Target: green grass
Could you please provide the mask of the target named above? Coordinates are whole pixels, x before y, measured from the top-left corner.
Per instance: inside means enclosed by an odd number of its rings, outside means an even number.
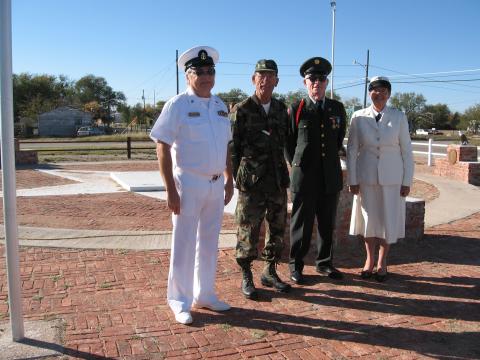
[[[58,275],[60,274],[51,276],[52,281],[57,282],[62,278],[62,275]]]
[[[104,282],[98,286],[102,289],[108,289],[113,287],[113,285],[107,282]]]
[[[24,138],[20,139],[21,143],[36,142],[50,142],[54,141],[77,142],[87,142],[110,141],[122,141],[126,142],[128,137],[136,141],[150,141],[149,134],[145,132],[136,132],[138,133],[120,134],[105,135],[95,136],[73,137],[46,137]]]
[[[252,330],[251,333],[252,337],[256,339],[261,339],[267,336],[267,332],[262,330]]]

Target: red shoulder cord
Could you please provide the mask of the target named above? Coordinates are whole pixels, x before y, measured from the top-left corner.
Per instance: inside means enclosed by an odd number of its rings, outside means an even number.
[[[299,120],[300,120],[300,116],[302,109],[304,105],[304,99],[301,99],[299,106],[296,112],[295,123],[296,121],[296,128],[298,128]]]

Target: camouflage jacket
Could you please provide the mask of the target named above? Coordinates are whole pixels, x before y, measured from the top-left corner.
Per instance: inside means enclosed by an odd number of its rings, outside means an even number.
[[[232,123],[232,140],[230,144],[234,176],[237,188],[242,191],[257,190],[261,191],[272,192],[289,186],[289,176],[284,154],[284,150],[288,125],[288,116],[286,106],[280,101],[272,98],[268,116],[258,98],[253,94],[252,96],[237,104],[230,115]]]

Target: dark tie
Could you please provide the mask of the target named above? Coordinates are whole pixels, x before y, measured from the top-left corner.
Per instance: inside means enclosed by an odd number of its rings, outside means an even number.
[[[380,114],[379,112],[375,117],[376,122],[378,123],[382,116],[381,112]]]

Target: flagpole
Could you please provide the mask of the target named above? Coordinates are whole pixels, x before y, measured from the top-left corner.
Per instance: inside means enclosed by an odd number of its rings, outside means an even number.
[[[1,67],[0,78],[1,85],[0,89],[1,125],[1,159],[3,190],[3,203],[7,268],[8,286],[8,297],[13,342],[24,339],[24,330],[20,276],[19,245],[17,233],[16,206],[15,152],[14,147],[13,114],[12,58],[12,45],[11,0],[0,0],[0,63]]]

